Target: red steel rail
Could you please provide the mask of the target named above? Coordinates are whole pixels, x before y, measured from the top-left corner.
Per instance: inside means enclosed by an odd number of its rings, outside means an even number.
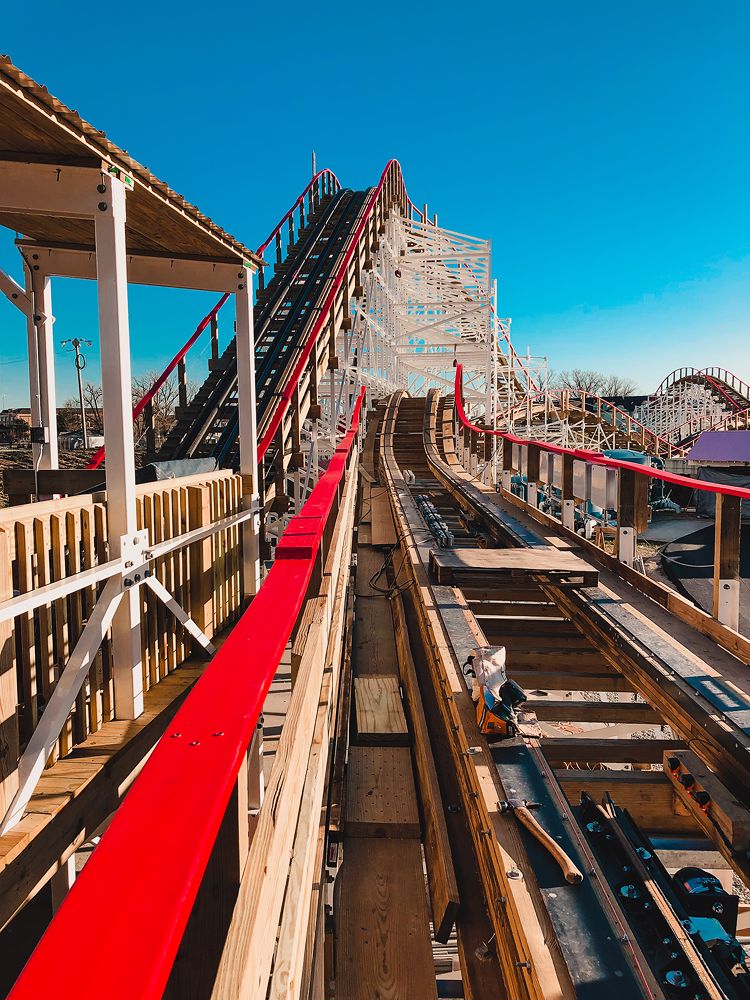
[[[364,388],[355,405],[350,428],[299,515],[293,518],[276,549],[276,559],[258,593],[178,711],[26,965],[9,996],[9,1000],[38,1000],[52,989],[59,1000],[159,1000],[162,995],[243,760],[254,733],[267,692],[304,601],[325,530],[353,452],[364,398]],[[96,935],[96,947],[83,955],[80,944],[87,928]],[[153,845],[170,845],[167,855]]]
[[[462,390],[462,364],[456,366],[455,385],[455,401],[458,418],[461,425],[473,432],[497,437],[522,446],[535,445],[544,451],[562,455],[569,455],[576,459],[608,468],[629,470],[633,472],[677,486],[682,486],[701,491],[738,497],[750,501],[750,489],[725,485],[704,481],[631,462],[610,458],[601,453],[585,449],[574,449],[537,440],[520,437],[507,432],[483,428],[469,420],[465,411]]]

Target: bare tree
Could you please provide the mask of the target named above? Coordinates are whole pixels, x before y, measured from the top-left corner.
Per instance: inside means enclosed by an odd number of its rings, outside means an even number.
[[[154,418],[154,429],[157,439],[164,437],[174,423],[175,417],[175,409],[179,401],[179,382],[173,373],[156,392],[152,400],[152,406]],[[132,378],[132,399],[135,407],[151,389],[159,377],[159,372],[148,372]],[[137,441],[144,433],[146,425],[145,413],[139,417],[135,427],[135,436]],[[187,397],[188,403],[195,393],[196,388],[193,383],[188,382],[187,389]]]
[[[595,370],[577,368],[556,373],[550,372],[550,386],[554,388],[565,388],[582,391],[602,396],[625,396],[632,395],[638,386],[635,381],[625,376],[603,373]]]
[[[84,404],[87,416],[87,422],[90,421],[89,426],[89,432],[101,435],[104,430],[102,411],[102,403],[103,395],[101,386],[90,382],[86,382],[83,387],[83,392]],[[78,406],[77,401],[73,405]]]
[[[607,378],[600,372],[594,370],[577,368],[569,370],[563,370],[555,375],[554,387],[559,388],[577,389],[589,393],[600,394]]]
[[[603,396],[629,396],[635,394],[637,387],[637,383],[626,376],[612,375],[608,376],[600,394]]]

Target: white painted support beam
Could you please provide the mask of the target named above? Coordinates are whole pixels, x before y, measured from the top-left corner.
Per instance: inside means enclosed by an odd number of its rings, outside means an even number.
[[[134,537],[137,530],[131,384],[131,372],[125,237],[126,187],[118,178],[102,174],[99,185],[106,190],[98,192],[99,200],[94,214],[97,264],[104,424],[107,450],[106,470],[108,533],[111,558],[120,558],[122,538]],[[113,624],[113,663],[115,714],[117,719],[135,719],[143,712],[143,686],[141,665],[140,614],[140,588],[130,588],[124,595]]]
[[[32,443],[34,467],[38,469],[55,469],[59,468],[57,429],[57,415],[53,329],[54,320],[51,305],[51,285],[49,277],[39,269],[39,265],[30,262],[31,270],[25,269],[26,293],[31,309],[27,317],[27,330],[29,366],[30,400],[32,426],[44,428],[45,439],[44,443]]]
[[[235,284],[237,370],[238,374],[238,416],[239,426],[240,472],[242,480],[242,509],[254,511],[253,516],[243,523],[243,597],[247,599],[255,595],[260,587],[260,548],[259,489],[256,386],[255,372],[254,329],[252,289],[252,271],[244,268],[244,274]]]
[[[233,292],[236,288],[239,274],[244,270],[241,263],[225,263],[185,258],[175,258],[129,253],[127,257],[128,280],[130,284],[193,289],[221,292]],[[21,241],[20,246],[27,255],[36,254],[47,275],[96,280],[96,255],[92,251],[70,248],[46,247]]]
[[[56,913],[65,898],[72,887],[76,877],[76,856],[74,851],[69,857],[61,862],[60,866],[52,876],[50,881],[52,912]]]
[[[634,564],[636,551],[636,537],[635,530],[631,527],[618,527],[618,560],[627,566],[632,568]]]
[[[84,628],[21,758],[18,767],[19,787],[0,826],[1,837],[20,820],[53,748],[91,666],[98,649],[112,623],[122,599],[122,582],[120,576],[109,579],[87,623]]]
[[[97,190],[98,186],[106,186],[110,176],[104,172],[108,165],[101,168],[69,166],[10,161],[0,161],[0,211],[7,214],[30,215],[52,215],[67,218],[90,218],[95,214],[98,201],[107,201],[107,195]],[[131,188],[133,179],[125,178]]]
[[[145,578],[145,582],[167,608],[182,625],[189,634],[203,649],[209,658],[214,655],[216,650],[212,643],[200,628],[155,576],[151,575]]]
[[[16,306],[28,319],[31,314],[31,302],[24,288],[20,285],[8,274],[0,269],[0,290],[12,304]]]

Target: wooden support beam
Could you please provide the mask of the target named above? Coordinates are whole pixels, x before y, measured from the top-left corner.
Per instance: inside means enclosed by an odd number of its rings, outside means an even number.
[[[581,792],[588,792],[596,802],[600,802],[605,794],[609,792],[617,805],[628,810],[637,824],[646,832],[693,834],[698,830],[698,823],[676,796],[670,783],[661,771],[586,771],[571,769],[567,770],[556,770],[555,774],[569,802],[573,805],[579,804]]]
[[[528,671],[511,670],[510,674],[513,680],[525,689],[537,688],[556,691],[633,692],[632,685],[623,677],[614,673],[578,673],[565,671],[537,669]]]
[[[13,621],[0,623],[0,749],[0,816],[5,816],[18,788],[19,733],[17,711],[18,696],[13,628]],[[0,566],[5,569],[0,575],[0,602],[13,598],[13,585],[9,541],[5,532],[0,530]]]
[[[408,710],[424,825],[424,847],[433,917],[434,935],[437,941],[447,942],[459,908],[458,888],[451,855],[451,849],[435,763],[433,757],[426,717],[411,651],[401,595],[397,593],[390,602],[398,657],[399,673]]]
[[[720,494],[716,494],[716,506],[714,568],[713,616],[721,623],[735,630],[739,630],[740,560],[741,528],[741,498]]]
[[[618,520],[617,551],[619,560],[632,567],[636,552],[637,535],[646,530],[649,515],[648,498],[649,481],[648,477],[628,469],[620,469],[618,485]]]
[[[660,715],[648,705],[637,702],[605,702],[575,701],[571,699],[557,700],[545,698],[533,698],[525,703],[524,708],[535,713],[538,719],[560,721],[615,722],[644,723],[657,724],[662,721]]]
[[[684,747],[683,743],[677,740],[608,738],[604,730],[598,739],[589,739],[581,737],[545,737],[541,740],[540,747],[548,761],[553,764],[572,762],[641,764],[646,763],[661,763],[665,752],[671,753]]]

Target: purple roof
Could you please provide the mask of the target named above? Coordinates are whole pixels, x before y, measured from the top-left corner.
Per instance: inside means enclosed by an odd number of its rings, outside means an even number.
[[[689,452],[687,458],[692,461],[750,463],[750,430],[742,431],[706,431],[702,433]]]

